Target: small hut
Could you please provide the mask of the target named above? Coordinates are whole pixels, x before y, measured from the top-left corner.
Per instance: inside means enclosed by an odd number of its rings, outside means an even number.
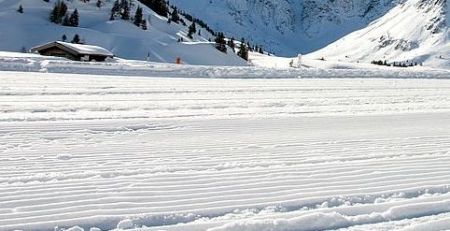
[[[97,46],[88,45],[80,44],[76,44],[59,41],[55,41],[49,43],[32,48],[31,52],[40,54],[46,56],[51,56],[64,57],[72,60],[79,61],[104,61],[108,58],[113,58],[114,54],[108,50],[104,48]]]

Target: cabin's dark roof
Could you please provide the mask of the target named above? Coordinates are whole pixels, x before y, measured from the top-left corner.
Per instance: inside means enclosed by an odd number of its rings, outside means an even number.
[[[96,55],[109,57],[113,57],[114,55],[113,53],[104,48],[97,46],[80,44],[76,44],[58,41],[54,41],[40,46],[35,47],[30,50],[33,52],[37,52],[53,47],[57,47],[75,55]]]

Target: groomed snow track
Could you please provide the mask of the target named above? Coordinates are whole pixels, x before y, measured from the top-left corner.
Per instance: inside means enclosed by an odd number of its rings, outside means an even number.
[[[0,72],[0,230],[53,230],[57,229],[88,230],[94,227],[104,230],[117,229],[194,231],[277,230],[441,230],[450,226],[450,80],[426,79],[193,79],[185,79]]]

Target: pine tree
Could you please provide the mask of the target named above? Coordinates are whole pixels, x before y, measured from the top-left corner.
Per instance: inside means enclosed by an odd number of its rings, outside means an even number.
[[[78,11],[76,8],[73,13],[70,15],[69,22],[69,26],[76,27],[78,27],[79,23],[79,16]]]
[[[125,20],[129,20],[130,18],[130,6],[128,1],[126,0],[122,0],[120,6],[121,4],[121,19]]]
[[[193,33],[194,35],[197,31],[196,26],[194,21],[189,27],[188,30],[188,37],[191,39],[193,39]]]
[[[171,16],[171,21],[176,22],[174,23],[179,23],[180,19],[177,8],[175,8],[172,13]]]
[[[218,35],[215,40],[215,45],[216,49],[224,53],[227,53],[226,42],[224,34],[221,32],[219,32]]]
[[[101,8],[102,4],[102,1],[101,0],[97,0],[96,6],[99,8]]]
[[[57,23],[58,11],[58,7],[55,5],[50,14],[50,17],[49,18],[51,22],[56,23]]]
[[[133,22],[136,26],[140,27],[142,23],[143,19],[143,12],[142,8],[138,6],[134,17],[134,22]]]
[[[244,38],[243,40],[242,38],[239,50],[238,55],[239,56],[243,59],[247,61],[248,61],[248,49],[246,45],[245,44]]]
[[[116,0],[113,5],[112,9],[111,10],[111,15],[110,20],[114,20],[116,14],[119,13],[120,9],[120,7],[119,0]]]
[[[168,17],[169,10],[167,4],[165,0],[154,0],[156,1],[155,5],[156,3],[156,13],[164,17]]]
[[[59,24],[63,21],[63,19],[67,12],[67,5],[62,1],[58,0],[55,4],[53,9],[50,14],[50,21],[54,23]]]
[[[22,14],[24,13],[24,11],[22,5],[20,5],[17,11],[18,12]]]
[[[63,20],[62,23],[63,26],[71,26],[71,24],[70,19],[68,15],[66,15]]]
[[[234,53],[235,51],[235,45],[234,38],[230,38],[232,39],[228,40],[227,44],[233,51]]]
[[[159,15],[164,17],[168,17],[168,14],[169,10],[167,4],[165,0],[139,0],[141,3],[145,5],[151,9],[156,13]]]
[[[130,18],[130,10],[128,5],[126,5],[123,9],[121,16],[121,19],[125,20],[129,20]]]
[[[71,43],[79,44],[81,40],[79,35],[77,33],[72,40]]]
[[[59,23],[61,22],[63,17],[66,15],[68,8],[64,1],[62,1],[61,3],[60,1],[59,12],[60,10],[59,15]]]
[[[64,42],[66,42],[67,38],[68,37],[64,34],[63,33],[62,40]]]

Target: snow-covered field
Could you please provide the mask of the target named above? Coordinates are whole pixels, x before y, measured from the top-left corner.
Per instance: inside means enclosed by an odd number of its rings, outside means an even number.
[[[363,77],[378,78],[438,78],[445,79],[450,78],[450,70],[425,67],[399,68],[387,67],[382,67],[370,64],[359,64],[334,61],[324,61],[308,59],[303,59],[302,68],[290,68],[290,62],[293,61],[297,65],[297,58],[287,58],[263,55],[256,53],[251,53],[250,58],[251,66],[218,66],[196,65],[179,65],[167,63],[158,63],[152,62],[121,59],[115,59],[110,62],[78,62],[56,57],[41,56],[36,54],[9,52],[4,52],[0,51],[0,70],[5,71],[16,71],[50,73],[93,74],[99,75],[118,76],[176,77],[183,78],[244,78],[359,78]]]
[[[70,230],[106,230],[117,229],[198,231],[267,230],[440,230],[450,227],[450,79],[227,79],[132,77],[13,72],[0,72],[0,230],[53,230],[74,227]]]

